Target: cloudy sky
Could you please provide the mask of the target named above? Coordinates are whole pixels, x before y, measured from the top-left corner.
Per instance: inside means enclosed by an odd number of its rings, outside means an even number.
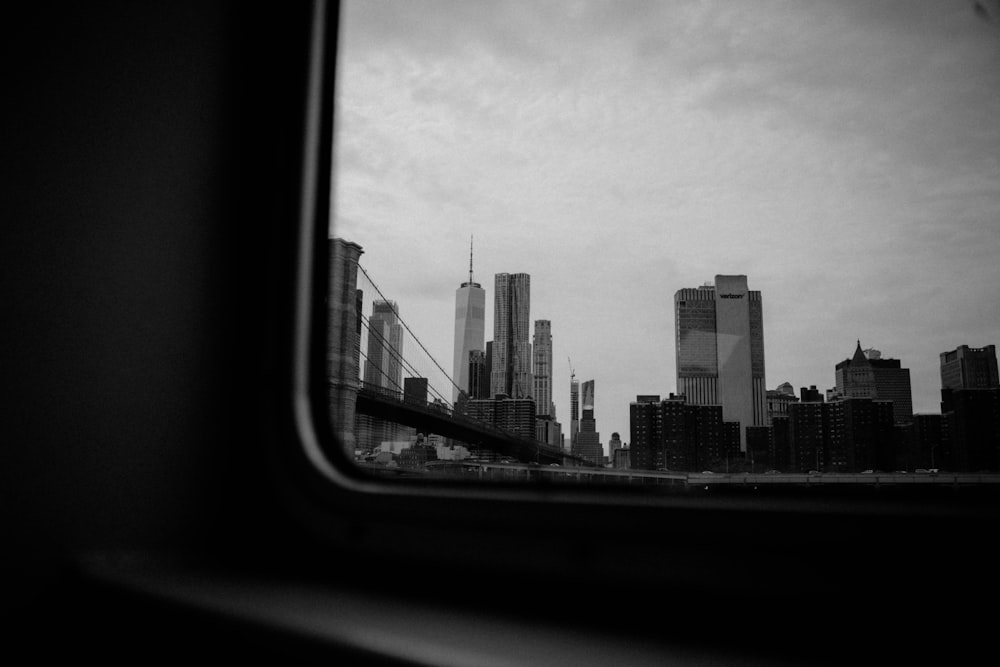
[[[501,271],[531,274],[531,318],[552,320],[557,416],[568,433],[570,363],[579,381],[596,380],[596,419],[603,443],[616,431],[629,441],[628,406],[637,394],[667,394],[675,388],[673,293],[725,274],[743,274],[763,298],[767,386],[834,386],[834,364],[852,355],[857,340],[910,368],[915,411],[939,413],[939,353],[962,345],[1000,344],[1000,25],[979,17],[968,0],[729,2],[718,1],[498,2],[399,0],[342,3],[333,233],[363,246],[362,265],[438,363],[451,373],[455,291],[468,276],[470,236],[475,238],[475,277],[487,291],[487,340],[492,338],[493,275]],[[450,399],[450,387],[408,334],[403,353]],[[369,302],[375,291],[362,281]]]

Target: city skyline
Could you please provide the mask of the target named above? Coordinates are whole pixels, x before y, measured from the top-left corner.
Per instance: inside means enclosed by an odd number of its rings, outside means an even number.
[[[816,6],[689,4],[458,4],[439,14],[423,2],[364,4],[344,3],[333,232],[366,248],[362,261],[438,360],[451,357],[452,293],[465,272],[469,235],[475,235],[478,274],[517,271],[532,274],[532,318],[550,320],[553,328],[553,398],[559,415],[568,412],[570,357],[578,377],[596,379],[602,388],[595,415],[604,432],[628,433],[628,404],[638,395],[676,392],[671,294],[681,287],[700,284],[717,274],[746,274],[765,297],[766,386],[835,387],[835,366],[859,341],[910,368],[915,413],[940,412],[939,354],[962,345],[980,347],[998,342],[1000,254],[1000,135],[994,119],[1000,116],[1000,38],[963,3],[833,3]]]

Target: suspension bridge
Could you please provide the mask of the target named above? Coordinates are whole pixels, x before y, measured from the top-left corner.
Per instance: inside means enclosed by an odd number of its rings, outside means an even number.
[[[493,424],[470,417],[448,400],[447,396],[455,388],[464,393],[400,314],[396,302],[385,294],[360,262],[355,262],[358,269],[358,287],[363,293],[372,295],[372,303],[381,302],[380,311],[367,315],[360,309],[359,315],[363,336],[359,343],[362,370],[355,409],[357,414],[409,428],[426,435],[433,434],[464,443],[471,452],[527,463],[593,466],[593,462],[568,454],[560,447],[502,429]],[[420,354],[410,355],[403,353],[403,330],[417,346]],[[418,370],[414,356],[419,356],[421,364],[431,364],[437,373]],[[421,380],[408,393],[404,378],[415,378]],[[433,374],[444,379],[432,382],[428,376]]]

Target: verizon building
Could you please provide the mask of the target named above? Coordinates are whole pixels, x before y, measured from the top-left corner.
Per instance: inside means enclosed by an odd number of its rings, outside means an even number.
[[[740,450],[746,452],[746,426],[767,426],[762,309],[761,292],[748,290],[746,275],[716,275],[714,283],[695,288],[685,288],[675,292],[675,337],[677,392],[685,395],[688,403],[695,405],[722,405],[723,421],[740,423]]]

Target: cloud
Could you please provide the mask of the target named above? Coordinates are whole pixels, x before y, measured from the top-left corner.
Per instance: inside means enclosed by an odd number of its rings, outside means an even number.
[[[768,384],[831,385],[834,363],[850,353],[857,337],[909,355],[903,362],[926,369],[945,348],[993,343],[1000,303],[990,287],[1000,282],[1000,157],[1000,44],[963,3],[858,1],[830,3],[622,2],[344,2],[335,199],[337,227],[366,247],[365,261],[393,292],[416,330],[450,361],[452,293],[466,275],[469,236],[475,234],[477,275],[491,296],[493,272],[524,271],[532,274],[532,317],[552,319],[557,360],[566,353],[597,382],[600,430],[627,433],[627,394],[673,391],[672,292],[724,273],[744,273],[764,297]],[[922,370],[924,402],[936,392],[932,371]],[[569,383],[557,364],[556,387]]]

